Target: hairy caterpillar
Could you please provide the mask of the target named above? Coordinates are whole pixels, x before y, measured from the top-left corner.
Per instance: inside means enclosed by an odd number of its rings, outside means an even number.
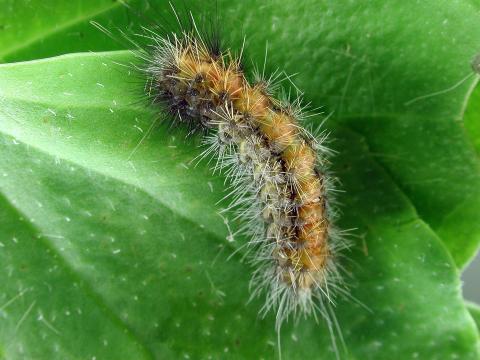
[[[150,40],[151,44],[146,48],[139,47],[135,54],[145,63],[138,68],[147,79],[145,89],[151,103],[171,115],[169,119],[203,133],[205,149],[199,157],[212,157],[216,159],[215,169],[223,170],[231,184],[231,207],[243,221],[241,232],[249,236],[250,258],[255,269],[251,281],[252,297],[265,293],[267,298],[261,312],[276,311],[276,329],[279,333],[282,323],[292,315],[296,317],[320,314],[326,321],[331,333],[339,329],[331,306],[336,292],[346,294],[340,273],[338,258],[342,250],[348,246],[334,225],[336,214],[332,202],[333,182],[327,173],[329,149],[324,146],[326,135],[322,132],[315,136],[301,125],[305,118],[315,115],[307,112],[299,94],[292,102],[289,95],[277,91],[280,81],[278,72],[268,76],[257,70],[250,82],[242,67],[243,47],[238,57],[230,49],[223,49],[215,32],[209,33],[199,29],[190,12],[187,27],[181,22],[177,10],[172,10],[181,28],[179,32],[158,33],[148,28],[141,36]],[[105,32],[109,32],[98,24],[94,24]]]

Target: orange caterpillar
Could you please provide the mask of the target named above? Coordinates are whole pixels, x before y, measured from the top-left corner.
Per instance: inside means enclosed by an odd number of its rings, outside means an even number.
[[[225,168],[234,188],[232,205],[246,222],[242,230],[251,236],[252,260],[256,267],[252,280],[253,296],[265,292],[267,297],[263,312],[273,308],[277,311],[276,327],[279,332],[282,322],[291,314],[309,314],[318,310],[332,330],[336,325],[330,305],[335,291],[344,291],[339,285],[341,281],[337,264],[337,254],[345,245],[332,225],[334,216],[331,206],[331,185],[325,169],[327,149],[322,144],[324,135],[318,140],[300,125],[303,116],[300,101],[279,100],[273,96],[276,76],[265,79],[258,75],[253,83],[248,82],[240,65],[240,59],[234,57],[230,51],[220,51],[200,37],[193,21],[193,29],[177,35],[173,33],[163,37],[155,34],[150,63],[146,69],[149,79],[147,89],[157,103],[163,103],[179,122],[187,122],[195,129],[200,128],[207,129],[208,135],[205,142],[209,145],[203,155],[216,155],[218,167]]]

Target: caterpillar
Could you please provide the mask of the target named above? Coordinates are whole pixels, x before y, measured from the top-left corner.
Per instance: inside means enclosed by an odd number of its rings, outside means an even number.
[[[150,40],[150,46],[137,48],[136,54],[144,63],[137,67],[145,78],[145,91],[153,107],[169,114],[168,119],[176,124],[188,126],[192,132],[202,132],[204,149],[199,158],[215,158],[214,170],[221,170],[229,180],[231,204],[228,211],[235,211],[244,225],[237,231],[248,236],[249,256],[254,269],[250,285],[252,298],[264,294],[266,299],[260,313],[264,315],[272,310],[276,312],[275,330],[279,333],[283,322],[292,316],[296,319],[305,316],[323,316],[332,335],[339,327],[332,309],[336,293],[346,294],[338,258],[349,245],[335,225],[337,214],[334,204],[334,181],[328,170],[330,151],[325,145],[327,134],[319,129],[316,134],[302,126],[307,117],[315,116],[302,101],[302,93],[298,92],[292,101],[289,93],[279,91],[281,80],[277,71],[268,76],[256,69],[250,81],[242,63],[243,46],[238,56],[228,48],[223,48],[216,32],[200,31],[191,12],[186,26],[180,19],[177,10],[171,5],[181,30],[160,33],[148,28],[141,36]],[[109,32],[98,24],[94,24],[105,32]]]

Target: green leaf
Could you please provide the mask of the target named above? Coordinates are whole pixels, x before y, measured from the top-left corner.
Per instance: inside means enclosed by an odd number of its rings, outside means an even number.
[[[228,230],[217,213],[225,202],[214,205],[223,195],[222,179],[211,176],[207,165],[189,166],[190,161],[200,152],[195,141],[183,140],[184,134],[160,127],[129,157],[151,121],[153,113],[136,100],[143,87],[113,62],[128,63],[132,57],[127,53],[83,54],[0,66],[0,110],[1,148],[0,188],[3,195],[0,262],[5,265],[5,280],[2,287],[2,314],[8,319],[0,333],[0,339],[6,358],[22,358],[24,353],[45,358],[82,358],[92,356],[114,358],[119,352],[137,358],[271,357],[276,352],[273,314],[263,320],[258,317],[261,299],[248,303],[250,270],[239,254],[227,259],[246,239],[227,240]],[[335,308],[348,350],[347,358],[402,359],[406,357],[478,359],[476,329],[462,302],[457,271],[451,257],[433,231],[418,217],[412,205],[370,153],[364,138],[349,129],[340,127],[334,130],[340,154],[335,160],[335,168],[349,196],[344,196],[342,227],[356,227],[362,239],[356,244],[345,265],[352,274],[352,295],[371,309],[371,313],[351,301],[341,300]],[[290,360],[313,356],[333,359],[326,325],[307,319],[282,328],[282,355]],[[101,336],[84,330],[101,325]],[[48,81],[41,81],[43,74],[48,74]],[[122,338],[114,333],[123,329]]]
[[[182,357],[201,358],[271,358],[276,350],[272,314],[263,321],[256,315],[262,300],[247,304],[250,268],[236,256],[225,259],[246,240],[227,241],[228,231],[218,214],[223,179],[212,177],[205,163],[194,169],[188,162],[199,153],[195,141],[183,140],[185,134],[158,129],[130,156],[155,116],[137,101],[142,91],[137,79],[112,65],[112,61],[128,62],[131,57],[121,54],[82,55],[0,67],[0,214],[0,260],[6,276],[0,287],[0,340],[0,358],[175,358]],[[459,293],[458,273],[451,257],[461,268],[479,247],[479,161],[462,128],[463,109],[475,80],[469,67],[480,41],[478,9],[466,1],[383,2],[379,0],[360,3],[276,0],[265,3],[247,0],[240,2],[220,1],[222,29],[237,50],[247,34],[246,53],[262,65],[266,40],[269,45],[267,68],[279,67],[297,75],[294,80],[312,102],[334,116],[330,125],[339,155],[333,161],[346,193],[341,193],[343,228],[357,228],[354,247],[345,265],[352,274],[352,294],[371,309],[372,313],[344,300],[335,308],[351,358],[395,359],[416,358],[479,358],[478,336]],[[131,25],[132,19],[125,9],[110,2],[4,2],[0,16],[0,57],[5,61],[36,58],[81,50],[109,50],[123,47],[102,35],[87,22],[93,18],[108,28]],[[282,330],[282,349],[286,359],[319,357],[332,358],[326,327],[309,319]],[[169,7],[159,3],[163,15]]]

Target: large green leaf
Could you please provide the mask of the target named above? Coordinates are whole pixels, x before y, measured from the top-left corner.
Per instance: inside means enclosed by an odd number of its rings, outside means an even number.
[[[151,121],[151,111],[135,103],[142,86],[113,62],[129,62],[131,54],[80,54],[40,61],[1,66],[0,120],[2,135],[0,184],[3,211],[0,254],[5,273],[2,289],[2,312],[7,319],[0,334],[6,358],[20,358],[26,353],[33,357],[53,358],[78,357],[105,352],[115,358],[115,351],[136,353],[136,357],[176,358],[187,355],[193,358],[224,357],[226,353],[242,358],[271,357],[275,350],[274,319],[271,315],[264,320],[258,318],[259,300],[247,305],[250,268],[235,255],[229,262],[225,259],[246,240],[227,241],[228,232],[217,212],[216,200],[223,196],[221,179],[212,177],[205,163],[195,169],[187,164],[200,152],[191,141],[181,140],[185,133],[169,132],[161,126],[138,150],[129,161],[129,156]],[[349,196],[343,196],[344,212],[342,227],[357,227],[362,237],[351,253],[352,262],[345,264],[352,273],[352,294],[371,309],[371,313],[349,301],[340,301],[336,310],[351,358],[403,359],[407,356],[423,358],[461,357],[474,359],[478,357],[476,329],[463,304],[459,290],[458,274],[453,261],[434,232],[419,218],[411,204],[370,153],[364,138],[348,129],[336,128],[335,135],[341,154],[335,160],[335,167]],[[326,327],[309,319],[283,329],[282,345],[285,358],[332,357]],[[103,336],[88,333],[86,329],[100,323]],[[119,327],[125,331],[124,338],[114,336]],[[48,74],[48,81],[43,81],[40,74]]]
[[[227,231],[214,202],[221,198],[222,180],[211,176],[205,164],[193,169],[188,163],[200,151],[180,133],[157,129],[129,161],[130,154],[151,122],[152,114],[136,101],[142,88],[120,68],[113,68],[111,60],[129,61],[127,54],[78,55],[27,64],[5,65],[0,68],[0,130],[2,134],[0,157],[1,224],[0,253],[6,280],[1,289],[0,312],[7,320],[0,328],[0,353],[7,358],[73,358],[164,357],[221,358],[235,353],[238,357],[271,357],[275,349],[272,316],[263,321],[256,316],[260,300],[246,306],[250,268],[234,257],[226,263],[225,258],[246,240],[227,241]],[[443,242],[461,267],[478,247],[479,164],[459,122],[473,79],[469,64],[479,45],[478,11],[466,1],[425,1],[418,4],[375,1],[360,3],[269,1],[265,3],[251,0],[239,2],[222,1],[222,27],[237,47],[242,43],[242,29],[248,36],[247,53],[262,63],[265,42],[269,40],[269,66],[285,68],[290,73],[300,72],[295,80],[315,106],[325,105],[325,112],[335,112],[330,124],[340,155],[332,160],[344,186],[342,227],[355,227],[360,237],[352,250],[353,295],[373,310],[372,314],[348,302],[340,301],[337,311],[351,358],[478,358],[478,341],[474,326],[461,300],[457,271]],[[109,2],[60,2],[54,6],[62,16],[54,16],[38,1],[10,3],[0,17],[6,25],[0,32],[0,52],[4,61],[34,58],[77,50],[101,50],[121,47],[87,24],[93,17],[108,27],[131,23],[123,8]],[[282,341],[285,358],[332,357],[325,327],[310,320],[283,329]],[[89,329],[101,323],[100,336]],[[39,11],[38,21],[30,21],[34,11]],[[71,35],[82,28],[83,37]],[[169,7],[159,3],[160,11]]]

